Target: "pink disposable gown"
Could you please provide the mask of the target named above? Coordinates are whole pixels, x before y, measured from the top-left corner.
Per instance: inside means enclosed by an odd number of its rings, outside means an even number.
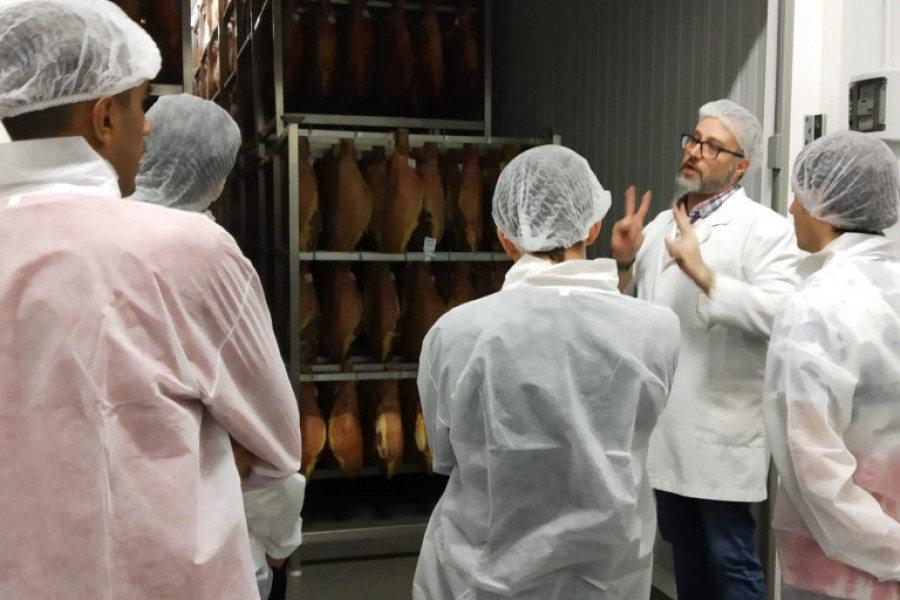
[[[230,236],[205,216],[120,200],[113,170],[80,138],[0,144],[0,566],[0,599],[106,600],[181,599],[249,600],[257,598],[239,482],[228,435],[256,456],[248,486],[278,482],[299,469],[301,452],[298,410],[272,330],[272,325],[257,276]]]

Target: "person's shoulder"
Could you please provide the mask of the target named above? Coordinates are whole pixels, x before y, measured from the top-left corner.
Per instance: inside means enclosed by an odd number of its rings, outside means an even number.
[[[242,265],[242,271],[246,261],[235,240],[226,230],[203,214],[190,212],[138,202],[123,201],[118,208],[117,222],[121,222],[128,234],[124,241],[130,246],[133,252],[141,255],[151,262],[182,272],[235,263]]]

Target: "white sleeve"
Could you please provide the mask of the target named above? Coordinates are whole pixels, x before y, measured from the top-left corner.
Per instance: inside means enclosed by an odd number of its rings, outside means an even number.
[[[845,444],[843,435],[851,420],[853,395],[859,377],[837,363],[822,346],[804,342],[803,346],[788,338],[790,327],[776,328],[767,358],[764,412],[773,457],[781,477],[781,488],[787,495],[821,548],[830,558],[871,574],[881,580],[900,580],[900,524],[884,512],[875,498],[852,480],[858,463]],[[794,318],[790,313],[781,316],[788,324]],[[809,319],[803,318],[804,327],[808,338]],[[823,320],[816,324],[824,329]]]
[[[297,473],[280,483],[261,489],[244,492],[244,501],[247,524],[251,537],[255,538],[264,548],[267,555],[275,559],[287,558],[300,545],[302,522],[301,514],[305,493],[305,478]]]
[[[191,363],[202,400],[210,414],[236,441],[253,455],[250,475],[242,484],[245,490],[276,483],[299,471],[301,448],[298,405],[273,330],[272,322],[258,276],[231,237],[217,226],[209,224],[220,232],[204,253],[183,259],[193,265],[185,270],[177,291],[182,303],[179,336],[184,340],[186,357]]]
[[[424,340],[420,357],[418,378],[417,382],[428,439],[428,443],[432,454],[432,470],[437,473],[449,475],[456,463],[450,440],[450,423],[449,408],[447,404],[448,398],[445,390],[440,390],[433,371],[439,370],[439,365],[433,364],[440,359],[435,348],[436,329],[432,328]]]
[[[719,323],[747,334],[765,338],[769,337],[776,312],[783,301],[801,281],[797,269],[801,255],[789,224],[781,218],[760,218],[754,227],[751,234],[743,244],[742,258],[744,277],[738,278],[716,273],[715,281],[707,302],[702,295],[700,301],[707,305],[705,310],[701,310],[701,318],[710,326]]]

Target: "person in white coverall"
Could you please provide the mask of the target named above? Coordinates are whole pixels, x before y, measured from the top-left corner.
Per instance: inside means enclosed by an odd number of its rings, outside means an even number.
[[[645,600],[649,597],[655,522],[652,493],[644,470],[648,438],[669,393],[680,341],[677,320],[670,310],[620,295],[613,260],[586,261],[586,246],[595,240],[611,200],[584,159],[563,146],[540,146],[517,156],[501,173],[493,199],[493,214],[503,248],[515,261],[500,292],[457,307],[440,318],[424,339],[418,383],[435,472],[450,475],[447,487],[429,520],[414,579],[413,596],[416,600],[589,600]]]
[[[677,180],[683,195],[644,229],[643,220],[649,207],[649,192],[636,212],[632,189],[625,217],[614,225],[612,237],[613,256],[618,264],[621,287],[637,297],[673,309],[680,319],[682,339],[679,361],[669,402],[651,438],[647,466],[656,494],[660,533],[673,547],[679,600],[762,600],[765,596],[764,573],[757,549],[756,524],[751,513],[751,503],[765,500],[769,455],[762,414],[762,391],[766,348],[775,310],[799,281],[796,270],[800,255],[788,220],[749,198],[739,182],[761,152],[762,128],[751,112],[726,99],[702,105],[696,127],[681,138],[682,154]]]
[[[150,134],[145,138],[146,146],[136,179],[135,193],[128,199],[157,204],[177,209],[203,213],[212,218],[209,208],[218,198],[232,169],[241,144],[241,133],[236,123],[226,111],[213,102],[186,94],[161,97],[146,113],[151,127]],[[268,599],[273,583],[272,566],[279,566],[301,543],[302,510],[306,481],[299,472],[278,484],[261,489],[244,491],[243,497],[256,579],[262,600]],[[244,453],[238,450],[238,465]]]
[[[231,438],[250,456],[247,487],[277,484],[298,471],[301,454],[297,406],[274,336],[258,276],[224,229],[203,216],[121,199],[131,193],[149,125],[142,110],[149,82],[160,68],[160,52],[145,31],[107,0],[5,0],[0,5],[0,119],[14,141],[0,145],[0,423],[0,508],[0,598],[247,600],[258,597]]]
[[[796,160],[792,177],[794,223],[799,247],[811,253],[800,266],[805,280],[779,311],[773,329],[766,367],[764,415],[780,480],[774,526],[784,585],[782,595],[785,600],[839,599],[856,600],[900,600],[900,338],[900,248],[881,233],[897,222],[900,203],[900,176],[896,157],[882,141],[858,132],[840,132],[820,138],[805,148]]]

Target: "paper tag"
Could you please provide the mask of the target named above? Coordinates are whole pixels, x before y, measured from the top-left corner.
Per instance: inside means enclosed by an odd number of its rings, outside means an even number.
[[[308,162],[310,166],[314,166],[315,159],[314,159],[312,155],[309,155],[308,158]]]
[[[463,169],[463,165],[462,163],[458,163],[457,166],[459,171],[461,172]]]
[[[306,282],[311,284],[313,281],[312,276],[310,273],[306,273],[304,278]]]
[[[333,13],[331,13],[328,18],[328,22],[333,25],[335,24],[337,20],[335,14]]]
[[[416,162],[414,159],[410,158],[408,160],[409,167],[415,169],[416,167]]]
[[[431,237],[425,237],[423,246],[423,250],[425,254],[425,261],[431,261],[434,257],[436,246],[436,239]]]

